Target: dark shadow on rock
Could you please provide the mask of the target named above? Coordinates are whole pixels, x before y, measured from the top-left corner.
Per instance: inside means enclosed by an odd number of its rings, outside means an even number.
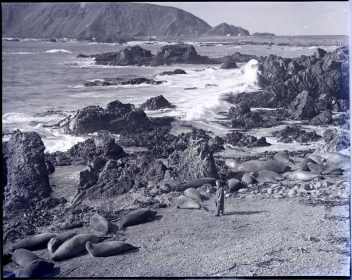
[[[225,214],[225,216],[232,215],[248,215],[259,214],[267,212],[268,211],[241,211],[243,212],[239,211],[234,211],[232,212],[225,212],[224,216]]]

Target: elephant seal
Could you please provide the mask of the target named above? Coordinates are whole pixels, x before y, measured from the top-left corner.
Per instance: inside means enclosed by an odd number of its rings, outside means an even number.
[[[248,172],[255,172],[263,170],[268,170],[276,172],[280,174],[281,174],[291,169],[290,168],[290,167],[282,163],[280,163],[274,160],[269,159],[267,160],[252,160],[245,162],[242,163],[238,165],[234,168],[236,171],[241,172],[247,173]]]
[[[275,183],[278,181],[283,181],[284,179],[284,177],[277,173],[273,171],[267,170],[262,170],[260,171],[254,172],[252,173],[252,177],[259,183]]]
[[[97,231],[103,235],[105,235],[109,232],[110,228],[110,224],[108,220],[102,216],[98,214],[94,214],[90,219],[90,226]]]
[[[107,257],[116,255],[124,253],[133,250],[138,249],[138,248],[130,244],[119,241],[106,241],[108,242],[104,242],[96,244],[89,242],[86,243],[86,249],[91,256],[94,257]]]
[[[301,170],[304,171],[310,171],[309,166],[308,168],[308,163],[318,164],[317,163],[317,162],[308,157],[309,158],[305,158],[301,163]]]
[[[350,157],[339,153],[337,152],[328,152],[321,155],[321,157],[325,159],[330,163],[338,164],[342,162],[350,162]]]
[[[198,188],[206,184],[209,184],[215,186],[216,179],[212,177],[203,177],[205,178],[200,178],[190,181],[183,185],[183,188],[187,189],[188,188]]]
[[[311,172],[303,171],[295,171],[291,172],[287,172],[283,174],[285,178],[290,180],[305,181],[310,181],[316,178],[322,178],[322,176],[320,174],[316,174]]]
[[[308,162],[307,165],[309,169],[312,173],[321,174],[321,173],[323,170],[322,166],[321,165],[310,162]]]
[[[244,173],[241,179],[241,181],[248,185],[253,184],[256,182],[253,176],[253,172],[248,172],[250,173]]]
[[[43,233],[31,236],[30,236],[21,240],[13,245],[12,247],[12,251],[19,249],[37,250],[46,248],[48,241],[52,238],[56,236],[56,234],[52,233]]]
[[[36,277],[40,278],[44,277],[53,272],[54,267],[54,263],[41,259],[36,259],[38,260],[34,260],[26,265],[18,274],[17,277],[22,278],[32,278]]]
[[[50,239],[47,245],[48,250],[51,254],[55,252],[57,248],[67,240],[71,238],[76,235],[76,232],[66,232],[59,234],[55,237],[51,239]]]
[[[66,241],[51,255],[51,259],[54,261],[58,261],[67,259],[75,256],[85,251],[85,244],[89,241],[93,243],[97,243],[102,239],[99,237],[94,235],[88,234],[79,234]]]
[[[129,213],[124,217],[120,223],[119,228],[123,230],[125,230],[126,227],[140,224],[154,219],[157,213],[157,212],[146,208],[142,208],[133,211]]]
[[[185,196],[192,199],[197,202],[202,202],[205,198],[199,191],[193,188],[189,188],[185,190],[184,193]]]
[[[278,162],[285,163],[283,164],[289,165],[293,163],[293,160],[289,158],[289,156],[284,152],[279,152],[277,153],[273,156],[273,159]]]
[[[201,209],[202,207],[202,205],[201,205],[192,199],[188,197],[186,197],[182,195],[182,196],[174,198],[170,198],[171,203],[175,205],[177,207],[175,208],[188,209]]]
[[[325,160],[324,158],[319,155],[314,154],[310,154],[309,156],[308,154],[308,158],[312,160],[313,161],[318,164],[322,164]]]
[[[39,259],[39,257],[31,251],[30,251],[26,249],[16,249],[12,255],[12,260],[18,265],[22,267],[24,267],[29,263],[35,260]]]
[[[230,192],[234,192],[239,190],[240,189],[244,187],[244,186],[243,182],[235,178],[230,178],[232,179],[227,180],[227,185],[229,189]]]

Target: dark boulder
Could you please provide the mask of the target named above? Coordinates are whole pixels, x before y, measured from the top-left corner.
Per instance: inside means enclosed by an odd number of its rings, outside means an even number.
[[[138,78],[134,78],[129,80],[119,82],[118,84],[125,85],[136,85],[145,83],[146,84],[158,85],[163,83],[163,81],[155,81],[155,80],[142,77]]]
[[[268,90],[262,90],[264,91],[250,92],[242,92],[234,94],[230,94],[226,97],[227,101],[233,104],[239,104],[243,103],[251,107],[265,107],[272,108],[279,107],[280,103],[278,98],[275,92]]]
[[[139,78],[134,78],[126,80],[123,80],[119,78],[110,78],[100,79],[92,81],[89,81],[85,83],[84,84],[85,87],[104,86],[108,86],[125,85],[132,85],[147,84],[158,85],[163,83],[163,81],[157,81],[155,80],[142,77],[137,77]]]
[[[176,151],[168,157],[168,166],[176,173],[178,178],[182,181],[189,181],[198,178],[206,177],[210,177],[219,178],[219,177],[213,154],[210,150],[209,146],[207,142],[190,141],[190,145],[186,150],[182,151]]]
[[[309,92],[307,91],[303,91],[299,94],[298,94],[291,105],[292,114],[294,118],[299,119],[307,119],[311,118],[316,115],[316,111],[315,104],[313,97],[311,97]]]
[[[141,104],[140,108],[143,110],[149,110],[149,111],[153,110],[157,110],[167,108],[172,108],[176,107],[174,106],[162,95],[148,99],[145,103]]]
[[[327,52],[324,50],[320,48],[317,48],[314,54],[315,57],[320,58],[324,57]]]
[[[69,155],[71,159],[77,160],[88,159],[92,159],[98,157],[102,157],[105,159],[119,159],[127,155],[126,154],[120,145],[116,143],[114,138],[112,136],[105,134],[101,134],[97,137],[88,139],[83,142],[78,143],[72,147],[67,151],[67,155]]]
[[[103,53],[94,56],[96,64],[105,65],[117,65],[121,66],[134,65],[140,66],[145,65],[150,65],[151,61],[153,57],[152,53],[148,50],[146,50],[138,46],[131,46],[133,47],[128,47],[118,52]]]
[[[92,133],[102,130],[106,130],[113,133],[132,132],[139,128],[142,129],[149,129],[151,122],[143,111],[139,109],[135,110],[131,110],[133,105],[129,104],[121,105],[122,104],[117,102],[113,104],[109,103],[108,106],[109,109],[104,109],[98,106],[89,106],[79,110],[72,116],[70,116],[58,123],[60,124],[57,125],[67,133],[78,135]]]
[[[121,116],[134,110],[135,110],[135,106],[133,104],[127,103],[126,104],[119,101],[118,99],[107,104],[106,109],[107,110],[117,115]]]
[[[248,129],[258,127],[260,127],[264,125],[264,121],[260,114],[256,112],[249,112],[241,116],[237,116],[232,118],[231,123],[232,128],[244,128]]]
[[[53,163],[49,160],[46,160],[46,165],[48,172],[48,174],[51,174],[55,172],[55,167]]]
[[[211,59],[205,56],[200,56],[196,51],[193,45],[185,44],[176,44],[174,45],[169,45],[163,46],[161,50],[157,53],[155,57],[151,63],[151,66],[167,65],[174,64],[209,64],[214,63],[216,64],[220,62],[215,59]]]
[[[231,107],[228,114],[230,118],[235,118],[243,116],[245,114],[250,112],[251,111],[249,106],[243,103],[239,103],[241,104],[237,104]]]
[[[327,125],[331,123],[332,121],[332,115],[330,111],[325,111],[321,113],[312,118],[309,123],[312,125]]]
[[[260,60],[262,59],[255,55],[242,54],[238,52],[237,52],[233,54],[232,53],[231,58],[232,60],[238,63],[241,63],[250,61],[252,59]]]
[[[34,132],[22,132],[16,129],[8,142],[7,167],[7,185],[5,191],[5,210],[10,211],[7,213],[15,214],[16,210],[20,211],[21,207],[30,203],[50,196],[52,190],[49,183],[48,170],[46,165],[44,153],[45,147],[38,133]]]
[[[221,69],[231,69],[238,68],[236,63],[234,59],[230,56],[227,56],[224,61],[220,68]]]
[[[187,74],[184,70],[180,69],[176,69],[172,71],[165,71],[159,74],[160,76],[167,75],[176,75],[183,74]]]

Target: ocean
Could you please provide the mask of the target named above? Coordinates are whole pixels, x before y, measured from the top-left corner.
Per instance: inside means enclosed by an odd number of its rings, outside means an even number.
[[[211,131],[216,135],[223,135],[229,132],[229,128],[221,124],[231,105],[224,100],[227,94],[231,93],[256,91],[260,90],[257,84],[257,61],[253,60],[239,65],[238,69],[222,70],[219,65],[180,65],[153,67],[119,66],[95,66],[93,58],[77,58],[78,54],[93,54],[117,51],[127,46],[138,45],[155,53],[164,45],[176,42],[136,41],[123,44],[87,42],[68,40],[64,42],[50,42],[43,40],[24,39],[19,41],[2,41],[2,62],[3,66],[2,89],[2,114],[3,140],[8,139],[11,131],[15,129],[38,132],[41,136],[47,152],[65,151],[78,142],[82,141],[90,136],[78,137],[64,134],[47,126],[56,123],[76,110],[89,105],[97,105],[105,107],[107,103],[116,100],[126,103],[134,103],[137,107],[149,98],[162,95],[177,107],[176,108],[162,111],[146,112],[148,116],[174,116],[176,120],[173,125],[173,132],[178,133],[190,125]],[[285,57],[295,57],[301,55],[312,55],[318,46],[330,52],[337,48],[343,39],[334,37],[303,37],[298,40],[308,44],[283,45],[253,44],[238,44],[238,41],[231,43],[230,39],[214,41],[191,41],[199,54],[211,57],[219,57],[237,52],[245,54],[266,55],[273,54]],[[123,78],[145,77],[166,82],[159,85],[136,85],[89,87],[83,87],[84,83],[91,80],[116,77]],[[254,136],[267,136],[269,143],[275,144],[269,149],[294,149],[298,143],[278,144],[267,129],[253,131]],[[185,70],[187,75],[159,76],[161,72],[179,68]],[[292,38],[288,37],[287,42],[292,42]],[[315,127],[305,127],[309,130]]]

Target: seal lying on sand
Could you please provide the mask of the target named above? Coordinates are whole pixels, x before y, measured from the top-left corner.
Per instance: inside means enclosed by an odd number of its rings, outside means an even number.
[[[22,267],[24,267],[33,261],[39,259],[39,258],[37,255],[30,251],[26,249],[16,249],[12,255],[12,258],[13,262]]]
[[[293,163],[293,160],[289,158],[289,156],[284,152],[279,152],[277,153],[273,156],[273,159],[278,162],[283,163],[287,165],[289,165]]]
[[[55,252],[57,248],[67,240],[71,238],[76,235],[76,232],[65,232],[60,234],[59,234],[53,238],[50,239],[47,245],[48,250],[51,254]]]
[[[99,237],[94,235],[88,234],[79,234],[66,241],[51,255],[51,259],[54,261],[58,261],[67,259],[75,256],[85,251],[85,244],[89,241],[93,243],[97,243],[102,239]]]
[[[291,180],[304,181],[310,181],[316,178],[321,178],[323,177],[319,174],[316,174],[311,172],[303,171],[295,171],[291,172],[287,172],[282,175],[287,179]]]
[[[208,198],[203,195],[197,190],[193,188],[188,188],[188,189],[184,191],[184,195],[187,197],[192,199],[197,202],[201,202],[206,199]]]
[[[188,197],[182,195],[182,196],[174,198],[170,198],[170,202],[178,208],[185,209],[201,209],[202,207],[202,205],[201,205],[192,199]]]
[[[143,209],[138,209],[131,212],[126,215],[122,220],[119,225],[119,229],[125,230],[126,227],[140,224],[154,219],[157,213],[158,212],[145,208],[141,208]]]
[[[234,167],[234,171],[247,173],[245,172],[255,172],[263,170],[268,170],[276,172],[280,174],[281,174],[291,169],[290,168],[290,167],[282,163],[280,163],[274,160],[269,159],[267,160],[251,160],[240,164],[236,164]]]
[[[124,253],[133,250],[138,249],[138,248],[130,244],[119,241],[106,241],[108,242],[104,242],[96,244],[89,242],[86,243],[86,249],[92,257],[107,257],[116,255]]]
[[[55,264],[42,259],[36,259],[38,260],[34,260],[26,265],[18,274],[17,277],[22,278],[32,278],[36,277],[40,278],[44,277],[53,272],[54,265]]]
[[[105,235],[109,232],[110,228],[110,223],[102,216],[98,214],[94,214],[90,219],[90,226],[97,231],[103,235]]]
[[[46,248],[48,241],[52,238],[56,236],[56,234],[52,233],[42,233],[40,234],[31,236],[23,239],[18,242],[12,246],[12,251],[19,249],[37,250]]]
[[[284,177],[277,173],[273,171],[267,170],[261,170],[261,171],[250,173],[253,178],[259,183],[275,183],[278,181],[283,181],[284,179]]]

